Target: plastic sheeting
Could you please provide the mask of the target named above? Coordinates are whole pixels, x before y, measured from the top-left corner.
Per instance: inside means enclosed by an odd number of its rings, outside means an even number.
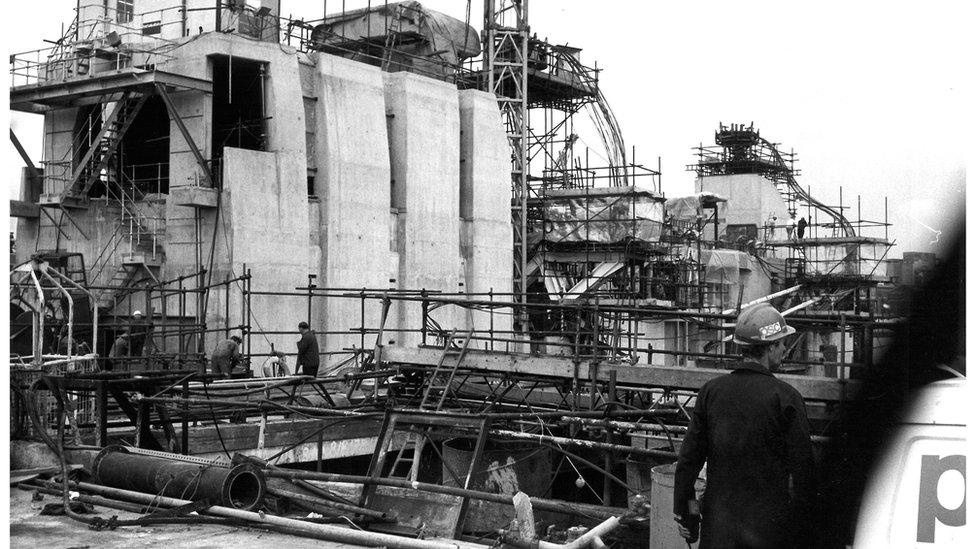
[[[863,277],[874,276],[880,278],[885,277],[884,267],[878,267],[879,262],[884,255],[887,245],[878,243],[869,243],[865,244],[840,244],[816,246],[809,246],[806,251],[807,263],[806,268],[807,274],[825,276],[858,276]]]
[[[392,42],[396,48],[415,57],[396,59],[395,67],[404,68],[413,66],[429,73],[450,73],[448,66],[456,66],[463,60],[478,55],[481,51],[480,37],[474,28],[460,20],[425,7],[419,2],[411,0],[348,11],[342,14],[330,16],[313,30],[312,39],[315,48],[349,57],[356,57],[356,51],[341,51],[345,49],[357,50],[361,39],[368,37],[375,43],[382,43],[387,35],[387,28],[396,29],[402,34]],[[416,56],[432,58],[430,62],[425,62]],[[337,47],[340,51],[330,50]]]
[[[705,267],[704,282],[736,285],[740,284],[740,275],[742,270],[748,271],[752,269],[749,253],[733,250],[701,250],[701,262]]]
[[[622,242],[630,239],[651,242],[659,241],[664,217],[664,202],[648,193],[635,192],[629,193],[624,192],[602,196],[598,195],[558,197],[550,196],[543,205],[546,221],[543,228],[542,222],[531,224],[529,234],[529,243],[533,244],[543,239],[552,243],[578,243],[583,242],[608,244]]]
[[[708,216],[704,212],[704,204],[709,203],[718,203],[719,219],[721,221],[725,219],[727,210],[727,199],[714,193],[708,192],[701,192],[694,195],[681,197],[671,198],[665,202],[665,210],[668,216],[679,221],[694,221],[700,215],[706,218],[712,214],[709,212]]]

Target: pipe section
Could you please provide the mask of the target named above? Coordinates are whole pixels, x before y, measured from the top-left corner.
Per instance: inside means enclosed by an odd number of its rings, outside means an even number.
[[[96,479],[106,486],[162,495],[188,497],[194,500],[208,498],[225,506],[245,510],[255,510],[262,504],[266,489],[264,476],[260,469],[250,464],[241,464],[229,468],[218,465],[205,465],[131,453],[121,446],[113,445],[103,449],[93,461],[93,469]]]

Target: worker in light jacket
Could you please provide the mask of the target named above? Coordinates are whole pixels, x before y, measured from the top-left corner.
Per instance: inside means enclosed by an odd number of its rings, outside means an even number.
[[[785,351],[785,338],[795,332],[772,305],[764,303],[745,309],[737,319],[732,342],[742,346],[743,360],[731,373],[710,380],[700,389],[675,470],[673,510],[681,535],[691,542],[697,541],[700,524],[701,548],[762,548],[802,547],[808,542],[801,528],[810,510],[813,496],[813,459],[810,430],[803,399],[796,389],[773,376],[782,361]],[[694,484],[706,459],[708,475],[700,514],[696,510]]]
[[[319,367],[319,347],[314,332],[311,331],[307,322],[301,321],[298,326],[301,337],[297,344],[298,350],[298,355],[296,361],[296,371],[304,375],[316,377]]]

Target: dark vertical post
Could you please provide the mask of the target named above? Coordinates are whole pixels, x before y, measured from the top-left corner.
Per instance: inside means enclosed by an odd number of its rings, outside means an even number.
[[[489,290],[489,302],[492,304],[489,309],[489,336],[490,334],[489,343],[490,349],[494,351],[494,318],[493,295],[493,286]]]
[[[225,339],[229,338],[230,324],[229,318],[230,292],[230,280],[229,275],[225,275],[225,279],[223,285],[224,286],[225,298],[224,296],[225,304],[224,318],[225,324]]]
[[[189,450],[188,446],[189,442],[189,431],[188,406],[185,400],[189,398],[189,380],[184,380],[182,384],[182,397],[185,401],[180,404],[181,412],[181,449],[184,455],[189,455]]]
[[[311,316],[312,312],[312,308],[313,290],[316,287],[313,282],[317,275],[313,274],[308,274],[307,299],[307,308],[306,321],[311,328],[312,322]]]
[[[360,308],[361,319],[360,326],[360,349],[365,351],[365,340],[366,328],[365,324],[366,296],[366,288],[364,287],[360,293],[360,301],[361,299]]]
[[[427,345],[427,322],[429,311],[429,302],[427,298],[428,296],[426,289],[421,289],[422,305],[422,317],[421,334],[422,338],[421,345]]]
[[[98,438],[96,444],[101,447],[108,446],[107,433],[107,423],[108,419],[107,412],[107,390],[106,386],[109,380],[99,380],[97,387],[97,395]]]

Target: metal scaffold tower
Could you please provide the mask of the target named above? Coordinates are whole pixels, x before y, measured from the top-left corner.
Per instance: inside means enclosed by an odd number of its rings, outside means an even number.
[[[512,151],[512,204],[514,247],[514,292],[516,300],[524,304],[526,299],[528,242],[526,236],[528,228],[527,222],[528,180],[528,119],[527,70],[529,34],[528,15],[528,0],[485,0],[484,48],[484,67],[487,74],[487,89],[497,96]]]

